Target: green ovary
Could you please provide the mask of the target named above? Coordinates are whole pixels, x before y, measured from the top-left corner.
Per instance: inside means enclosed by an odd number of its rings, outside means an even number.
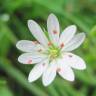
[[[49,49],[49,53],[48,51],[50,58],[50,59],[54,59],[58,57],[59,55],[60,57],[60,49],[58,48],[53,48]]]

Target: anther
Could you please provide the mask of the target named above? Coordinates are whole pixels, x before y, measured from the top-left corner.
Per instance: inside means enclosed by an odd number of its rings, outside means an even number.
[[[32,64],[32,60],[30,60],[29,59],[28,64]]]
[[[62,70],[59,68],[57,68],[57,72],[60,72]]]
[[[50,42],[49,41],[48,46],[51,46],[53,44]]]
[[[67,55],[70,57],[72,57],[72,55]]]
[[[41,64],[44,66],[45,66],[45,63]]]
[[[58,32],[55,30],[53,30],[53,34],[57,34]]]
[[[34,41],[33,40],[34,44],[38,44],[38,41]]]
[[[38,52],[41,52],[42,50],[43,49],[39,49]]]
[[[64,47],[64,43],[63,42],[60,46],[62,49]]]

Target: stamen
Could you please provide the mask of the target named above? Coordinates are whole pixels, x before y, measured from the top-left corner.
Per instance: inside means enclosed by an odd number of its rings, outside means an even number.
[[[61,70],[61,68],[57,68],[57,72],[60,72]]]
[[[30,60],[29,59],[28,64],[32,64],[32,60]]]
[[[57,34],[58,32],[55,30],[53,30],[53,34]]]
[[[48,46],[51,46],[53,44],[50,42],[49,41]]]
[[[63,42],[60,46],[62,49],[64,47],[64,43]]]
[[[32,41],[35,43],[33,44],[38,44],[40,42],[36,41]]]
[[[70,57],[72,57],[72,55],[67,55]]]
[[[45,63],[41,64],[44,66],[45,66]]]
[[[42,50],[43,49],[39,49],[38,52],[41,52]]]

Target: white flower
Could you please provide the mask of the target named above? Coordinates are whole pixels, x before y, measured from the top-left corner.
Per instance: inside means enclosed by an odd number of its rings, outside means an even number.
[[[46,38],[46,36],[40,27],[36,22],[32,20],[28,20],[28,25],[29,29],[33,35],[38,41],[39,42],[35,41],[22,40],[17,43],[17,48],[24,52],[26,52],[20,56],[19,56],[18,60],[20,63],[27,64],[35,64],[34,68],[33,68],[29,74],[28,81],[31,82],[35,81],[36,80],[42,75],[42,81],[44,85],[45,86],[49,85],[55,78],[57,73],[63,78],[70,81],[74,81],[74,74],[72,68],[80,70],[82,70],[86,68],[85,62],[78,56],[71,53],[69,52],[72,51],[81,45],[85,38],[85,34],[83,33],[79,33],[75,35],[76,31],[76,26],[74,25],[69,26],[60,34],[60,29],[58,20],[54,14],[50,14],[47,21],[47,25],[48,33],[49,34]],[[49,35],[49,39],[47,38]]]

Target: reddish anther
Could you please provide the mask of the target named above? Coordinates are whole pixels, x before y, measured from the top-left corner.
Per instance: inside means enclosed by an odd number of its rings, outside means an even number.
[[[55,30],[53,30],[53,33],[55,34],[59,33]]]
[[[57,68],[57,72],[60,72],[62,70],[59,68]]]
[[[72,55],[67,55],[70,57],[72,57]]]
[[[30,60],[29,59],[28,64],[32,64],[32,60]]]
[[[45,66],[45,63],[41,64],[44,66]]]
[[[34,41],[33,40],[34,44],[38,44],[38,41]]]
[[[59,46],[61,46],[62,49],[64,47],[64,43],[63,43]]]
[[[53,44],[50,42],[49,41],[48,46],[51,46]]]
[[[38,52],[41,52],[42,50],[43,49],[39,49]]]

